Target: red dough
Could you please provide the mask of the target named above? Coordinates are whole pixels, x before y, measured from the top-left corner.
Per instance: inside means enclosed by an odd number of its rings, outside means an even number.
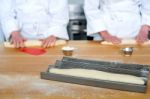
[[[47,52],[43,49],[41,48],[23,48],[21,49],[20,50],[20,51],[31,55],[41,55]]]

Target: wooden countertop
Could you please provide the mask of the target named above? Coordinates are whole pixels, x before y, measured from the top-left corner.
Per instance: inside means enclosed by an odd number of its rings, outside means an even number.
[[[62,59],[63,55],[61,51],[62,46],[46,49],[47,53],[43,55],[39,56],[34,56],[26,54],[23,53],[18,51],[18,49],[12,49],[4,48],[1,44],[0,49],[0,99],[134,99],[149,99],[150,97],[150,81],[148,85],[147,93],[143,94],[144,93],[139,93],[123,91],[108,89],[103,88],[99,88],[88,86],[73,84],[59,82],[53,81],[49,81],[40,79],[40,72],[45,71],[48,67],[49,64],[54,64],[57,59]],[[120,53],[120,49],[124,46],[112,46],[100,45],[99,42],[89,41],[70,41],[69,40],[68,45],[78,48],[74,51],[73,57],[78,58],[88,59],[99,60],[111,61],[127,63],[132,63],[145,64],[150,65],[150,46],[134,46],[134,51],[132,56],[128,57],[126,57]]]

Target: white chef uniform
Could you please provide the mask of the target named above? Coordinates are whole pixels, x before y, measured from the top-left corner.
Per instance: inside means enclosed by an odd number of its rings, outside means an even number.
[[[1,2],[0,4],[0,42],[1,44],[4,40],[4,37],[1,26],[1,13],[3,8],[2,7]]]
[[[0,26],[0,43],[4,42],[4,36],[1,28],[1,24]]]
[[[2,17],[2,27],[7,40],[8,39],[9,39],[11,32],[18,30],[20,30],[22,36],[27,39],[42,39],[46,38],[51,35],[53,35],[59,38],[66,39],[68,39],[68,36],[66,28],[69,19],[68,14],[68,1],[66,0],[4,0],[3,5],[4,9]]]
[[[107,30],[111,35],[116,36],[122,39],[132,39],[136,37],[137,36],[142,25],[149,25],[150,27],[150,0],[85,0],[85,2],[84,7],[87,20],[87,29],[88,35],[91,35],[95,37],[95,40],[100,39],[98,33],[99,32]]]

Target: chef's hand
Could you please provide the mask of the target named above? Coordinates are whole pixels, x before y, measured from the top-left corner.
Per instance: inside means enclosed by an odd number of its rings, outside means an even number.
[[[143,25],[141,28],[139,33],[136,38],[137,43],[141,44],[147,41],[148,39],[148,34],[150,27],[146,25]]]
[[[12,43],[15,47],[16,48],[21,48],[25,47],[24,44],[25,39],[21,36],[19,31],[15,31],[11,33],[11,38],[10,39],[11,45]]]
[[[107,31],[102,31],[100,34],[103,39],[108,42],[112,42],[114,44],[120,44],[121,43],[121,39],[120,39],[115,36],[110,35]]]
[[[54,46],[56,41],[56,37],[52,35],[48,37],[47,38],[42,40],[42,47],[46,48],[51,47],[53,47]]]

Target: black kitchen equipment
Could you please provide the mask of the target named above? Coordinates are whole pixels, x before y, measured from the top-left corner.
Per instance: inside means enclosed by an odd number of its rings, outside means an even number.
[[[47,71],[41,73],[41,77],[42,79],[53,80],[70,83],[72,83],[84,85],[99,87],[115,89],[128,91],[141,92],[146,92],[147,87],[148,83],[149,69],[147,65],[131,64],[119,63],[115,62],[99,61],[91,60],[79,59],[67,57],[65,57],[61,60],[56,61],[55,65],[50,65]],[[76,77],[67,75],[63,75],[51,73],[48,70],[52,68],[67,69],[76,69],[74,68],[89,69],[103,71],[113,73],[126,74],[135,76],[140,77],[145,81],[145,84],[143,85],[134,84],[119,82],[105,80],[89,79],[91,78]]]

